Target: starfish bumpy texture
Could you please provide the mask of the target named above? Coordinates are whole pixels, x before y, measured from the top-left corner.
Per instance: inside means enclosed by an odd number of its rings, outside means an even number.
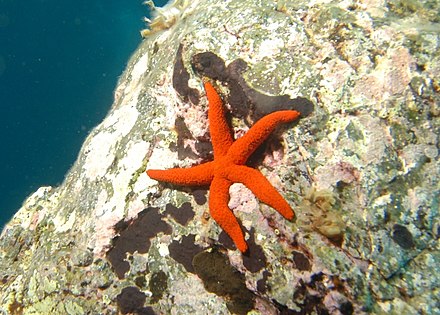
[[[300,112],[292,110],[285,110],[274,112],[265,116],[256,122],[244,136],[234,141],[225,118],[225,112],[221,98],[210,83],[206,81],[205,88],[209,104],[208,112],[209,126],[214,155],[214,160],[203,164],[188,168],[175,168],[167,170],[147,170],[148,177],[156,180],[184,186],[197,186],[210,185],[209,207],[211,216],[230,237],[241,252],[245,253],[248,248],[243,232],[235,216],[228,206],[229,198],[229,187],[235,182],[243,184],[252,191],[259,200],[272,207],[288,220],[293,220],[294,212],[288,203],[263,175],[257,170],[244,165],[248,158],[262,143],[279,124],[293,121],[299,118]]]

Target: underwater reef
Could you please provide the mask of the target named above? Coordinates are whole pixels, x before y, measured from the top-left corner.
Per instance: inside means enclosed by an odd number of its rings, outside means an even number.
[[[116,87],[109,114],[87,137],[76,161],[59,187],[41,187],[27,199],[0,235],[0,314],[385,314],[440,314],[439,134],[440,120],[440,2],[383,0],[339,1],[177,0],[157,10]],[[296,214],[291,221],[255,197],[252,191],[237,182],[230,187],[228,207],[237,218],[248,246],[244,255],[211,216],[208,205],[211,191],[209,185],[196,187],[159,182],[147,176],[146,169],[188,168],[214,160],[204,82],[212,83],[224,104],[228,126],[234,140],[243,137],[258,120],[280,110],[300,112],[300,119],[278,126],[247,160],[246,165],[261,172]]]

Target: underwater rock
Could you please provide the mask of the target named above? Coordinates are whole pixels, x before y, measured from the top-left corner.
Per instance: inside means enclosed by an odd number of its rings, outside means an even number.
[[[60,187],[42,187],[30,196],[3,230],[0,239],[0,314],[244,314],[250,311],[254,314],[440,314],[439,229],[439,155],[440,53],[437,47],[440,39],[437,2],[426,3],[357,1],[333,2],[323,1],[177,0],[160,9],[116,86],[114,102],[105,119],[87,137],[76,161]],[[229,206],[241,223],[250,249],[244,257],[209,215],[207,188],[177,187],[150,179],[144,171],[148,168],[190,167],[212,159],[203,79],[213,82],[224,100],[235,138],[241,137],[258,118],[280,108],[296,108],[305,113],[300,120],[275,132],[248,161],[251,166],[260,170],[291,205],[298,217],[291,223],[260,201],[242,184],[231,185]]]

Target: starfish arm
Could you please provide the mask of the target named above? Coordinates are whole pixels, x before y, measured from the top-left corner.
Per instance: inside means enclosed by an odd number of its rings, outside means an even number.
[[[159,170],[151,169],[146,171],[147,175],[151,178],[159,181],[172,183],[173,184],[180,185],[197,186],[208,185],[212,181],[213,177],[213,161],[202,164],[188,168],[176,168],[165,170]]]
[[[214,157],[218,157],[226,155],[227,152],[233,142],[233,140],[230,129],[226,121],[225,116],[225,112],[222,100],[211,83],[207,82],[204,84],[209,104],[208,113],[209,124],[211,139],[213,147],[214,153]]]
[[[227,178],[233,182],[238,182],[243,184],[252,191],[259,200],[275,209],[284,217],[289,220],[292,220],[294,216],[294,212],[288,203],[266,178],[262,174],[260,171],[243,165],[231,166],[231,170]]]
[[[249,157],[273,131],[279,124],[293,121],[300,117],[300,113],[293,110],[285,110],[283,111],[278,111],[265,116],[256,122],[243,137],[236,140],[229,149],[228,154],[231,157],[235,164],[244,164]]]
[[[243,253],[247,252],[248,247],[242,230],[237,220],[232,211],[228,206],[229,196],[229,188],[232,183],[227,179],[220,177],[215,177],[212,182],[210,187],[209,206],[211,215],[213,218],[220,226],[231,238],[239,250]]]

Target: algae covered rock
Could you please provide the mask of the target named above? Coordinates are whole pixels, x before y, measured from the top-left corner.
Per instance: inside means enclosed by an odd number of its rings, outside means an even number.
[[[115,90],[115,100],[106,118],[88,136],[73,167],[59,187],[42,187],[29,197],[3,231],[0,238],[0,312],[4,314],[226,314],[439,314],[439,164],[438,151],[439,117],[440,38],[439,3],[394,1],[314,1],[180,0],[161,8],[130,61]],[[247,164],[260,170],[292,206],[297,217],[290,223],[273,209],[259,202],[248,189],[239,183],[231,186],[229,206],[242,224],[250,250],[243,256],[208,213],[209,189],[178,187],[151,180],[144,171],[148,168],[162,169],[194,166],[213,159],[203,79],[215,83],[227,107],[235,138],[242,136],[259,118],[279,109],[296,109],[304,114],[298,122],[279,129],[252,156]]]

